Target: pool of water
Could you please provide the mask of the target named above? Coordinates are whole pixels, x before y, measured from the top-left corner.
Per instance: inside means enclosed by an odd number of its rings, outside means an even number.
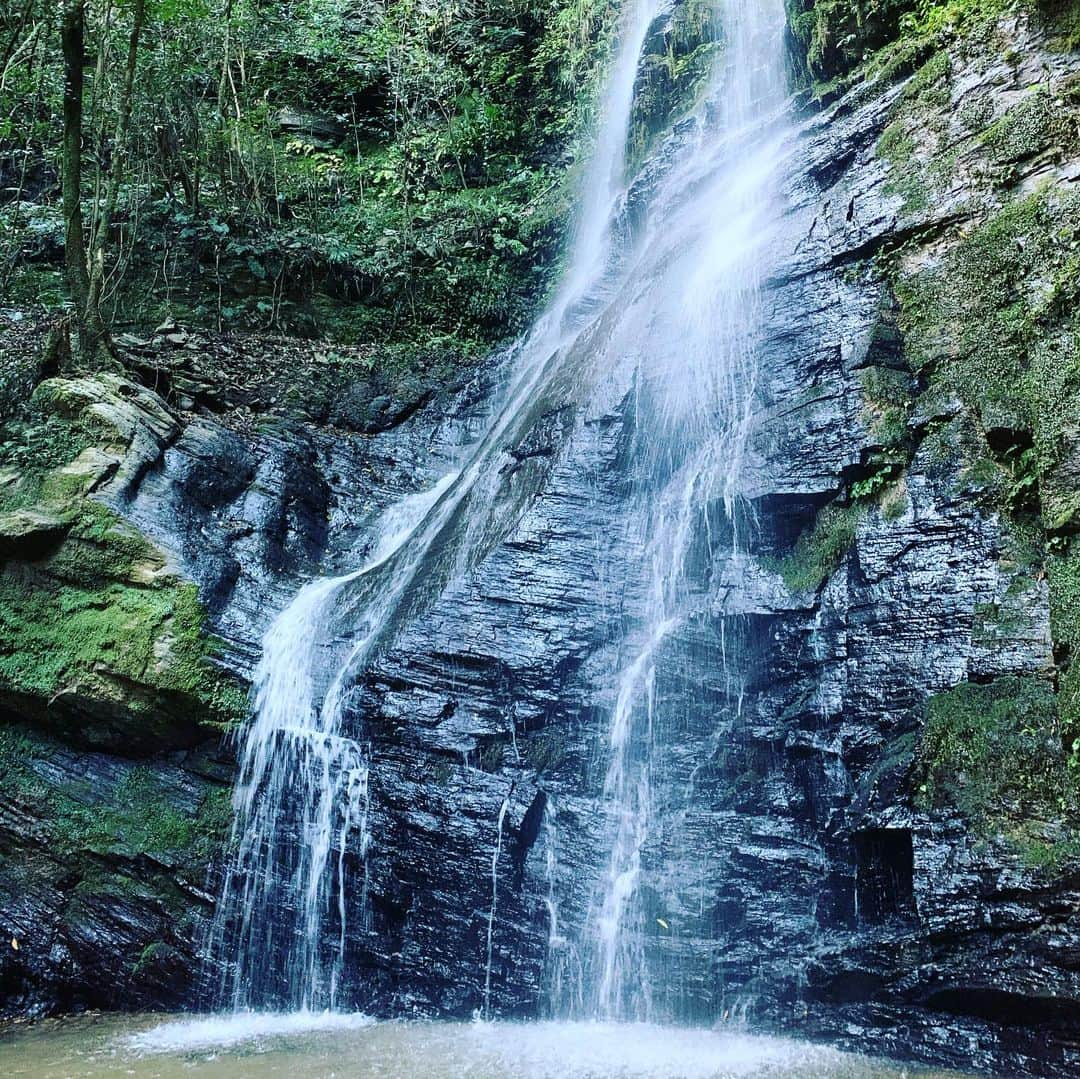
[[[201,1077],[309,1079],[529,1079],[902,1079],[945,1079],[946,1073],[897,1065],[798,1042],[732,1032],[596,1023],[481,1023],[377,1022],[360,1015],[259,1015],[168,1019],[157,1016],[90,1016],[13,1026],[0,1030],[0,1074],[7,1079],[93,1079],[116,1076],[155,1079]]]

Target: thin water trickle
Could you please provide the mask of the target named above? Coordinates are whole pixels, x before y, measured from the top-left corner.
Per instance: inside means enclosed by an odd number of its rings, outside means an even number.
[[[484,998],[483,1017],[490,1020],[492,1016],[491,1009],[491,987],[495,921],[497,912],[498,886],[498,869],[503,843],[504,825],[509,805],[509,797],[502,801],[497,820],[497,833],[491,861],[491,902],[487,925],[485,978],[484,983]]]

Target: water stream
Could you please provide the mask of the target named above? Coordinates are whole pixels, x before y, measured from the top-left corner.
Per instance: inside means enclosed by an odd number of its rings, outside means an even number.
[[[575,940],[556,922],[560,901],[552,875],[548,898],[553,952],[575,964],[552,978],[551,1012],[574,1018],[645,1020],[655,1017],[638,889],[657,802],[653,745],[678,719],[657,695],[657,660],[709,601],[700,581],[717,562],[736,557],[747,521],[738,496],[753,401],[763,255],[778,213],[772,180],[784,141],[783,0],[720,0],[726,48],[691,131],[676,145],[642,222],[628,232],[624,209],[629,190],[625,154],[642,45],[668,0],[630,0],[625,5],[567,271],[547,311],[505,358],[501,388],[482,437],[439,482],[391,507],[377,524],[372,550],[360,570],[306,586],[269,629],[255,680],[255,714],[242,736],[233,848],[210,946],[221,976],[217,1000],[235,1010],[316,1011],[338,1007],[350,910],[363,918],[364,896],[348,896],[347,851],[357,852],[362,880],[377,844],[368,831],[370,788],[377,766],[363,737],[344,733],[343,724],[355,678],[407,620],[490,552],[514,520],[500,496],[506,448],[529,432],[557,387],[575,386],[580,400],[603,394],[605,383],[631,386],[632,434],[624,456],[629,546],[598,556],[597,576],[614,581],[617,598],[629,610],[605,692],[610,699],[601,800],[607,817],[606,855]],[[493,1014],[492,956],[506,801],[496,824],[482,1013]]]
[[[648,28],[667,0],[634,0],[626,9],[602,111],[603,120],[587,172],[570,267],[549,308],[506,360],[509,373],[485,434],[457,469],[431,488],[392,507],[377,527],[375,549],[361,570],[308,585],[274,623],[263,642],[263,656],[255,675],[255,716],[242,735],[233,842],[236,852],[228,867],[209,949],[220,972],[219,1001],[238,1010],[268,1008],[309,1010],[334,1007],[345,932],[343,877],[326,872],[334,841],[364,820],[350,821],[349,785],[370,768],[364,745],[340,734],[350,678],[424,587],[435,591],[448,563],[459,573],[491,544],[499,470],[494,461],[514,434],[527,428],[539,386],[556,377],[597,307],[597,295],[610,287],[613,226],[624,191],[624,154],[638,60]],[[425,567],[425,558],[437,540],[459,552],[456,564],[444,553],[439,566]],[[339,949],[328,957],[325,942],[328,913],[337,910]],[[449,528],[460,512],[467,524],[455,533]],[[296,834],[282,835],[288,821],[296,821]]]

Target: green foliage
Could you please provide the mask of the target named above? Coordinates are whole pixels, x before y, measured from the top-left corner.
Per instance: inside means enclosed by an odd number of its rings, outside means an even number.
[[[1047,187],[1008,203],[956,242],[942,259],[896,281],[909,356],[936,388],[960,398],[985,429],[986,439],[964,474],[966,483],[982,486],[993,502],[1013,518],[1012,530],[1031,551],[1020,558],[1026,573],[1044,570],[1050,585],[1051,627],[1061,667],[1057,707],[1068,747],[1080,736],[1080,560],[1072,535],[1080,498],[1072,462],[1078,449],[1073,434],[1080,422],[1080,263],[1072,253],[1080,233],[1080,195]],[[1022,101],[982,139],[989,151],[1002,157],[1036,153],[1052,144],[1063,128],[1044,124],[1046,103],[1037,90]],[[1021,141],[1006,120],[1027,133]],[[1043,132],[1031,142],[1030,132]]]
[[[896,465],[889,463],[882,463],[876,467],[866,477],[852,483],[850,489],[853,498],[859,500],[876,498],[890,486],[895,478],[897,469]]]
[[[202,635],[202,614],[193,585],[139,587],[103,578],[94,585],[73,586],[10,564],[0,578],[0,694],[49,701],[60,691],[82,690],[90,697],[116,695],[115,708],[132,713],[133,737],[162,725],[165,736],[184,700],[196,712],[189,718],[225,726],[243,714],[243,692],[234,689],[207,664],[207,645]],[[170,696],[178,699],[170,709],[165,702]]]
[[[864,511],[860,505],[844,506],[829,504],[818,513],[814,525],[800,536],[791,552],[776,563],[775,567],[791,591],[798,592],[817,589],[834,573],[854,541],[858,523]]]
[[[921,0],[917,0],[913,9],[901,19],[900,27],[904,34],[924,38],[938,38],[947,33],[955,33],[974,22],[995,18],[1009,6],[1011,0]]]
[[[1050,333],[1049,321],[1057,321],[1057,307],[1065,323],[1072,325],[1075,315],[1058,302],[1057,294],[1074,295],[1077,284],[1067,242],[1080,231],[1080,196],[1047,190],[1008,204],[954,248],[942,262],[899,282],[904,327],[914,363],[926,369],[989,421],[995,413],[1011,413],[1021,428],[1034,433],[1041,468],[1047,468],[1060,446],[1058,435],[1065,418],[1074,412],[1077,369],[1073,342]],[[1052,288],[1020,291],[1018,282],[1054,281]],[[1054,345],[1054,355],[1039,352],[1039,341]]]
[[[904,90],[904,98],[906,102],[916,102],[925,108],[945,108],[950,105],[951,97],[949,92],[952,64],[948,51],[943,49],[933,53],[917,70]]]
[[[809,72],[816,79],[825,81],[848,73],[872,53],[892,40],[898,29],[901,17],[913,7],[913,0],[785,0],[792,32],[805,50]]]
[[[947,120],[951,97],[951,62],[947,51],[933,52],[912,77],[894,108],[891,122],[882,134],[876,148],[877,156],[889,164],[889,173],[885,186],[886,192],[902,197],[905,214],[916,215],[923,213],[930,204],[932,197],[951,184],[956,151],[946,149],[949,138]]]
[[[931,64],[941,65],[945,47],[954,41],[987,34],[1002,15],[1012,10],[1029,13],[1057,32],[1059,47],[1071,50],[1080,38],[1080,7],[1075,0],[785,0],[793,35],[804,51],[807,74],[821,95],[863,77],[893,78],[913,72],[929,55]],[[934,71],[920,73],[927,78]]]
[[[149,5],[127,146],[113,147],[130,11],[89,0],[88,49],[97,62],[87,69],[86,207],[92,227],[103,171],[121,154],[125,167],[105,304],[118,317],[149,321],[174,312],[216,327],[270,326],[317,334],[346,328],[328,309],[362,307],[369,317],[353,321],[358,337],[415,342],[456,337],[463,353],[521,329],[545,293],[573,206],[568,174],[593,114],[594,94],[618,11],[609,0],[517,0],[501,3],[448,0],[312,0],[270,6],[253,0],[159,0]],[[21,278],[26,256],[57,259],[60,245],[41,246],[30,226],[55,196],[62,88],[53,7],[31,0],[29,19],[14,31],[15,58],[0,85],[0,170],[26,170],[10,204],[0,195],[0,277]],[[679,10],[700,14],[708,5],[691,0]]]
[[[1041,18],[1056,34],[1055,45],[1063,51],[1074,51],[1080,44],[1080,2],[1076,0],[1035,0],[1035,8]]]
[[[910,505],[905,484],[902,480],[888,488],[881,499],[881,512],[884,520],[890,522],[900,519],[908,512]]]
[[[1051,619],[1051,630],[1060,653],[1063,670],[1059,683],[1059,705],[1066,742],[1072,747],[1074,760],[1080,761],[1080,545],[1073,539],[1061,545],[1052,545],[1046,560],[1046,572],[1050,587]]]
[[[34,401],[23,409],[19,417],[0,427],[0,469],[10,469],[19,476],[19,485],[0,490],[0,509],[9,509],[19,505],[31,505],[40,501],[42,484],[47,474],[71,461],[93,441],[93,435],[84,425],[70,422]]]
[[[1053,686],[1033,676],[1000,678],[986,685],[965,683],[931,698],[919,749],[918,802],[924,810],[947,804],[955,804],[983,834],[1003,833],[1034,863],[1053,870],[1080,853],[1078,802],[1080,777],[1075,746],[1065,746]],[[1040,821],[1060,821],[1055,841],[1049,842]]]

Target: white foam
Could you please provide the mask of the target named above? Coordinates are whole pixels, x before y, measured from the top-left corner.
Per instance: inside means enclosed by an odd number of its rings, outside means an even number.
[[[667,1027],[642,1023],[576,1022],[545,1022],[514,1024],[481,1024],[474,1028],[480,1054],[497,1060],[505,1074],[540,1079],[578,1079],[583,1076],[617,1076],[621,1079],[733,1079],[743,1076],[781,1073],[789,1075],[802,1074],[789,1069],[837,1062],[841,1054],[800,1043],[733,1032]]]
[[[361,1013],[299,1011],[291,1013],[240,1012],[227,1015],[207,1016],[179,1021],[171,1021],[123,1039],[125,1046],[143,1053],[160,1054],[229,1047],[246,1042],[316,1033],[348,1031],[373,1025],[375,1020]]]

